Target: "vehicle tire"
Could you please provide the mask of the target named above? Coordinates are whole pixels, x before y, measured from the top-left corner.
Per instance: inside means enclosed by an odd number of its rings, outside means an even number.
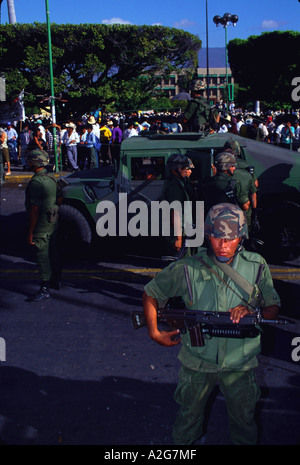
[[[87,220],[81,212],[74,207],[66,204],[62,204],[59,210],[58,241],[59,248],[62,256],[66,258],[83,259],[88,258],[92,241],[92,233],[91,228]]]

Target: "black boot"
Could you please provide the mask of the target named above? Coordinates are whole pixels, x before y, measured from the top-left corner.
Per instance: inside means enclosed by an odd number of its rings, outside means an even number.
[[[61,288],[61,277],[57,275],[52,275],[49,282],[49,287],[52,289],[60,290]]]
[[[45,300],[50,298],[48,283],[44,282],[42,282],[41,285],[39,292],[33,297],[32,301],[38,302],[39,301]]]

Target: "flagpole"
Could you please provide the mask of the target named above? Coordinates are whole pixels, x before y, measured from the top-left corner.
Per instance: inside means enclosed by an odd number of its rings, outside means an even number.
[[[53,141],[55,161],[55,171],[57,172],[59,171],[58,166],[57,148],[56,139],[56,128],[55,126],[56,122],[55,101],[54,92],[53,69],[52,56],[51,33],[49,15],[49,4],[48,0],[45,0],[46,12],[47,27],[48,43],[49,61],[50,79],[50,103],[52,119],[53,131]]]

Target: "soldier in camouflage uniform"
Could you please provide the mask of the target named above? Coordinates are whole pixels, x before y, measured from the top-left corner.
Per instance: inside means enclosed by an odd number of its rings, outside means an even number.
[[[241,151],[239,143],[233,140],[231,141],[227,141],[224,146],[224,151],[235,154],[236,160],[236,168],[233,174],[233,178],[237,180],[241,183],[242,189],[248,197],[250,202],[249,207],[245,212],[246,218],[247,219],[249,234],[251,227],[251,223],[252,209],[257,209],[257,195],[258,181],[253,168],[249,164],[247,161],[241,158]]]
[[[34,247],[41,284],[39,292],[33,297],[32,301],[40,301],[50,298],[49,287],[60,289],[60,269],[58,253],[56,247],[56,237],[58,213],[59,204],[61,201],[61,194],[55,176],[47,172],[46,166],[49,161],[48,154],[44,151],[36,149],[27,154],[27,165],[34,171],[34,175],[31,179],[26,189],[25,198],[25,203],[28,221],[28,229],[27,242]]]
[[[210,107],[202,96],[201,92],[204,88],[203,82],[197,80],[192,82],[192,97],[183,115],[183,124],[187,126],[189,132],[201,132],[205,130],[210,121]]]
[[[181,296],[188,310],[199,310],[225,312],[230,312],[232,323],[238,323],[249,311],[249,307],[242,303],[242,298],[247,299],[247,293],[231,280],[229,288],[226,284],[226,274],[217,267],[218,262],[226,262],[254,286],[262,264],[264,266],[259,285],[263,300],[262,311],[264,318],[276,319],[280,303],[279,297],[274,288],[270,271],[263,257],[256,253],[247,251],[242,246],[242,240],[248,236],[245,216],[241,209],[229,203],[213,206],[205,219],[205,234],[208,240],[209,248],[199,248],[197,254],[173,263],[161,271],[145,287],[143,298],[144,310],[150,337],[162,346],[172,346],[178,344],[178,330],[170,331],[160,331],[157,326],[157,309],[165,304],[168,299]],[[257,440],[257,431],[254,415],[255,406],[260,394],[259,388],[255,381],[254,370],[258,363],[256,356],[260,351],[260,335],[250,338],[213,337],[206,339],[204,347],[192,347],[189,332],[181,335],[182,346],[178,357],[182,365],[179,372],[179,381],[175,393],[175,400],[179,405],[179,409],[173,430],[174,443],[180,445],[191,445],[203,435],[203,422],[205,407],[213,389],[218,382],[225,397],[229,419],[231,442],[235,444],[255,444]],[[220,281],[215,275],[216,271],[224,281]]]
[[[246,171],[251,174],[255,188],[257,189],[258,187],[258,179],[255,173],[254,168],[254,167],[249,164],[249,162],[241,158],[241,148],[238,142],[234,140],[230,141],[227,141],[224,146],[224,150],[225,152],[230,151],[235,155],[236,159],[236,169],[240,169]]]
[[[165,200],[170,204],[175,201],[179,202],[181,207],[180,211],[175,209],[171,212],[170,225],[170,236],[166,236],[166,251],[169,256],[176,255],[184,245],[184,219],[183,215],[184,209],[184,203],[190,200],[189,190],[187,184],[190,173],[194,166],[190,159],[184,155],[178,153],[170,155],[166,164],[166,176],[161,195],[161,200]]]
[[[236,158],[231,152],[221,152],[214,156],[214,163],[212,167],[214,175],[203,182],[201,188],[201,196],[204,201],[205,212],[207,213],[212,206],[221,203],[232,203],[237,205],[245,211],[249,209],[250,203],[247,190],[241,183],[240,180],[234,178],[234,174],[236,167]]]

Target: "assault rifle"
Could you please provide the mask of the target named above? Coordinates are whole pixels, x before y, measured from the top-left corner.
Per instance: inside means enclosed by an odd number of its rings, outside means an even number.
[[[161,309],[158,309],[157,314],[158,321],[168,323],[174,329],[179,329],[182,334],[189,332],[191,341],[191,346],[196,347],[203,347],[205,343],[204,339],[212,337],[245,338],[249,338],[256,337],[260,332],[259,324],[286,324],[289,322],[281,318],[275,320],[269,319],[264,319],[259,308],[252,313],[247,314],[237,323],[233,323],[230,319],[230,312],[220,312],[180,309],[175,309],[167,306]],[[131,312],[131,320],[135,330],[147,325],[144,313],[140,312]]]
[[[184,244],[174,255],[175,256],[162,256],[162,260],[169,261],[176,261],[181,259],[185,257],[187,253],[188,249]]]

